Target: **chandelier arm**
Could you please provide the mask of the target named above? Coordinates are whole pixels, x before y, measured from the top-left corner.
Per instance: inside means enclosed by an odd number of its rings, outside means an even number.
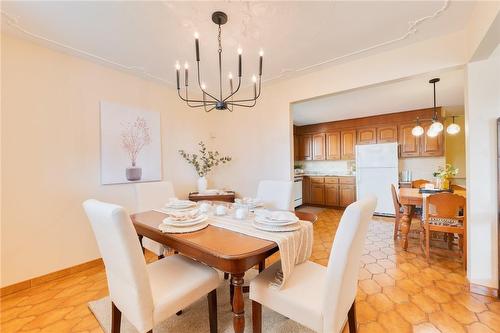
[[[203,89],[202,89],[201,85],[200,70],[200,63],[201,62],[197,61],[197,79],[199,87],[201,90],[214,100],[217,101],[218,101],[218,99]]]
[[[214,101],[207,101],[206,102],[205,97],[203,101],[197,100],[190,100],[188,96],[188,88],[186,85],[185,90],[186,100],[186,104],[191,107],[199,107],[204,106],[208,103],[207,102],[211,105],[213,105],[217,103]],[[191,105],[190,102],[193,103],[203,103],[200,105]]]
[[[203,95],[203,99],[204,103],[203,104],[205,112],[207,113],[214,109],[217,106],[215,105],[211,107],[211,108],[207,110],[206,95],[204,91]],[[214,103],[213,101],[212,103]]]
[[[248,108],[252,107],[256,105],[256,100],[253,100],[253,103],[250,105],[240,104],[240,101],[231,102],[227,102],[228,105],[244,107],[248,107]]]
[[[242,102],[250,102],[255,101],[260,97],[261,91],[261,76],[259,79],[259,86],[258,93],[255,97],[248,99],[244,99],[233,101],[237,103]]]
[[[187,103],[191,102],[192,103],[205,103],[201,100],[197,100],[189,99],[184,98],[180,93],[180,90],[178,90],[178,95],[181,99],[182,100],[186,102]],[[217,104],[216,103],[215,101],[207,101],[207,103],[213,104]]]
[[[238,85],[235,91],[233,92],[225,98],[223,99],[223,103],[224,102],[230,98],[234,97],[232,96],[234,95],[239,91],[241,84],[241,77],[239,77],[238,81]]]

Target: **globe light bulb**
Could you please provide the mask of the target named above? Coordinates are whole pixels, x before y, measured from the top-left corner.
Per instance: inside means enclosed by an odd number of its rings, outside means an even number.
[[[441,122],[437,121],[436,121],[431,124],[430,129],[432,129],[433,132],[436,132],[436,135],[443,130],[443,124]]]
[[[412,130],[412,135],[415,136],[422,136],[420,135],[424,134],[424,128],[419,125],[415,126]]]
[[[427,131],[426,135],[432,138],[435,137],[440,133],[438,132],[434,130],[433,131],[432,125]]]
[[[457,124],[453,123],[449,125],[446,130],[448,134],[453,135],[454,135],[460,132],[460,126]]]

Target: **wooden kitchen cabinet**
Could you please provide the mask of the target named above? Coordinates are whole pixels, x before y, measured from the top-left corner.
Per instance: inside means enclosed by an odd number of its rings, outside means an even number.
[[[293,143],[294,147],[294,161],[300,160],[299,153],[299,136],[297,135],[293,135],[293,139],[294,139]]]
[[[324,133],[320,133],[318,134],[314,134],[312,137],[313,156],[312,157],[313,160],[325,160],[325,150],[326,152],[325,145],[325,135]]]
[[[420,138],[420,156],[442,156],[444,153],[444,137],[443,132],[444,134],[445,129],[439,133],[436,137],[430,137],[426,134],[428,130],[432,123],[430,122],[422,122],[421,126],[424,128],[424,134]]]
[[[325,183],[324,187],[325,199],[325,205],[330,206],[339,206],[339,184]]]
[[[387,143],[396,142],[398,141],[397,130],[397,126],[393,125],[387,125],[389,126],[385,126],[379,127],[377,129],[377,143]]]
[[[346,207],[352,203],[356,201],[356,189],[355,185],[341,184],[340,183],[339,198],[339,206],[344,207]]]
[[[400,157],[413,157],[420,156],[420,137],[416,137],[412,135],[412,130],[416,123],[410,123],[404,124],[399,126],[399,135],[400,153]],[[425,132],[422,136],[426,135]]]
[[[348,130],[344,131],[341,131],[341,159],[344,160],[354,160],[355,156],[356,134],[356,130]]]
[[[299,160],[312,160],[312,135],[308,134],[304,134],[306,135],[300,135],[299,138]]]
[[[335,132],[326,133],[326,159],[329,160],[340,160],[341,158],[341,135],[339,131]]]
[[[357,130],[357,139],[356,143],[359,144],[373,144],[377,143],[377,132],[376,128],[372,127],[368,128],[362,128]]]
[[[310,203],[313,204],[320,205],[324,205],[325,203],[325,187],[324,183],[315,183],[311,182],[310,189]]]
[[[303,177],[302,184],[302,194],[303,204],[307,204],[311,203],[310,196],[310,178],[308,177]]]

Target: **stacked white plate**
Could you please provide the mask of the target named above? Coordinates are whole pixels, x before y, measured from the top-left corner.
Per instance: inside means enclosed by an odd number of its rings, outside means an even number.
[[[251,210],[253,210],[259,207],[262,207],[263,205],[263,204],[259,199],[255,198],[245,198],[241,199],[235,199],[235,203],[245,205]]]
[[[207,221],[208,217],[206,214],[202,214],[196,207],[196,203],[184,200],[176,200],[168,203],[161,211],[167,215],[167,216],[159,227],[163,232],[174,233],[184,233],[191,232],[203,229],[208,225]]]
[[[299,220],[292,212],[284,211],[277,211],[257,210],[256,215],[253,225],[256,228],[260,230],[275,232],[283,232],[294,231],[300,229],[300,225]]]

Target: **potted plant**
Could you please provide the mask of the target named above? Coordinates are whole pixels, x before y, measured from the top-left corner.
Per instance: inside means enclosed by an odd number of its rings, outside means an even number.
[[[208,151],[204,142],[202,141],[198,144],[200,148],[198,154],[188,154],[183,150],[179,150],[180,155],[190,164],[194,167],[199,177],[198,180],[198,192],[202,193],[206,192],[207,188],[207,183],[206,176],[212,169],[220,164],[224,164],[231,161],[231,157],[227,156],[221,157],[218,151]]]
[[[123,149],[127,152],[132,166],[126,168],[126,178],[130,181],[137,181],[141,179],[142,175],[142,168],[136,166],[137,159],[139,154],[143,148],[151,143],[150,130],[147,123],[143,117],[137,117],[135,122],[126,124],[121,134],[122,144]]]
[[[437,171],[433,173],[433,176],[438,180],[437,185],[438,188],[448,190],[450,187],[450,181],[449,179],[457,175],[458,173],[458,169],[454,167],[450,164],[446,164],[444,168],[443,167],[439,167]]]

